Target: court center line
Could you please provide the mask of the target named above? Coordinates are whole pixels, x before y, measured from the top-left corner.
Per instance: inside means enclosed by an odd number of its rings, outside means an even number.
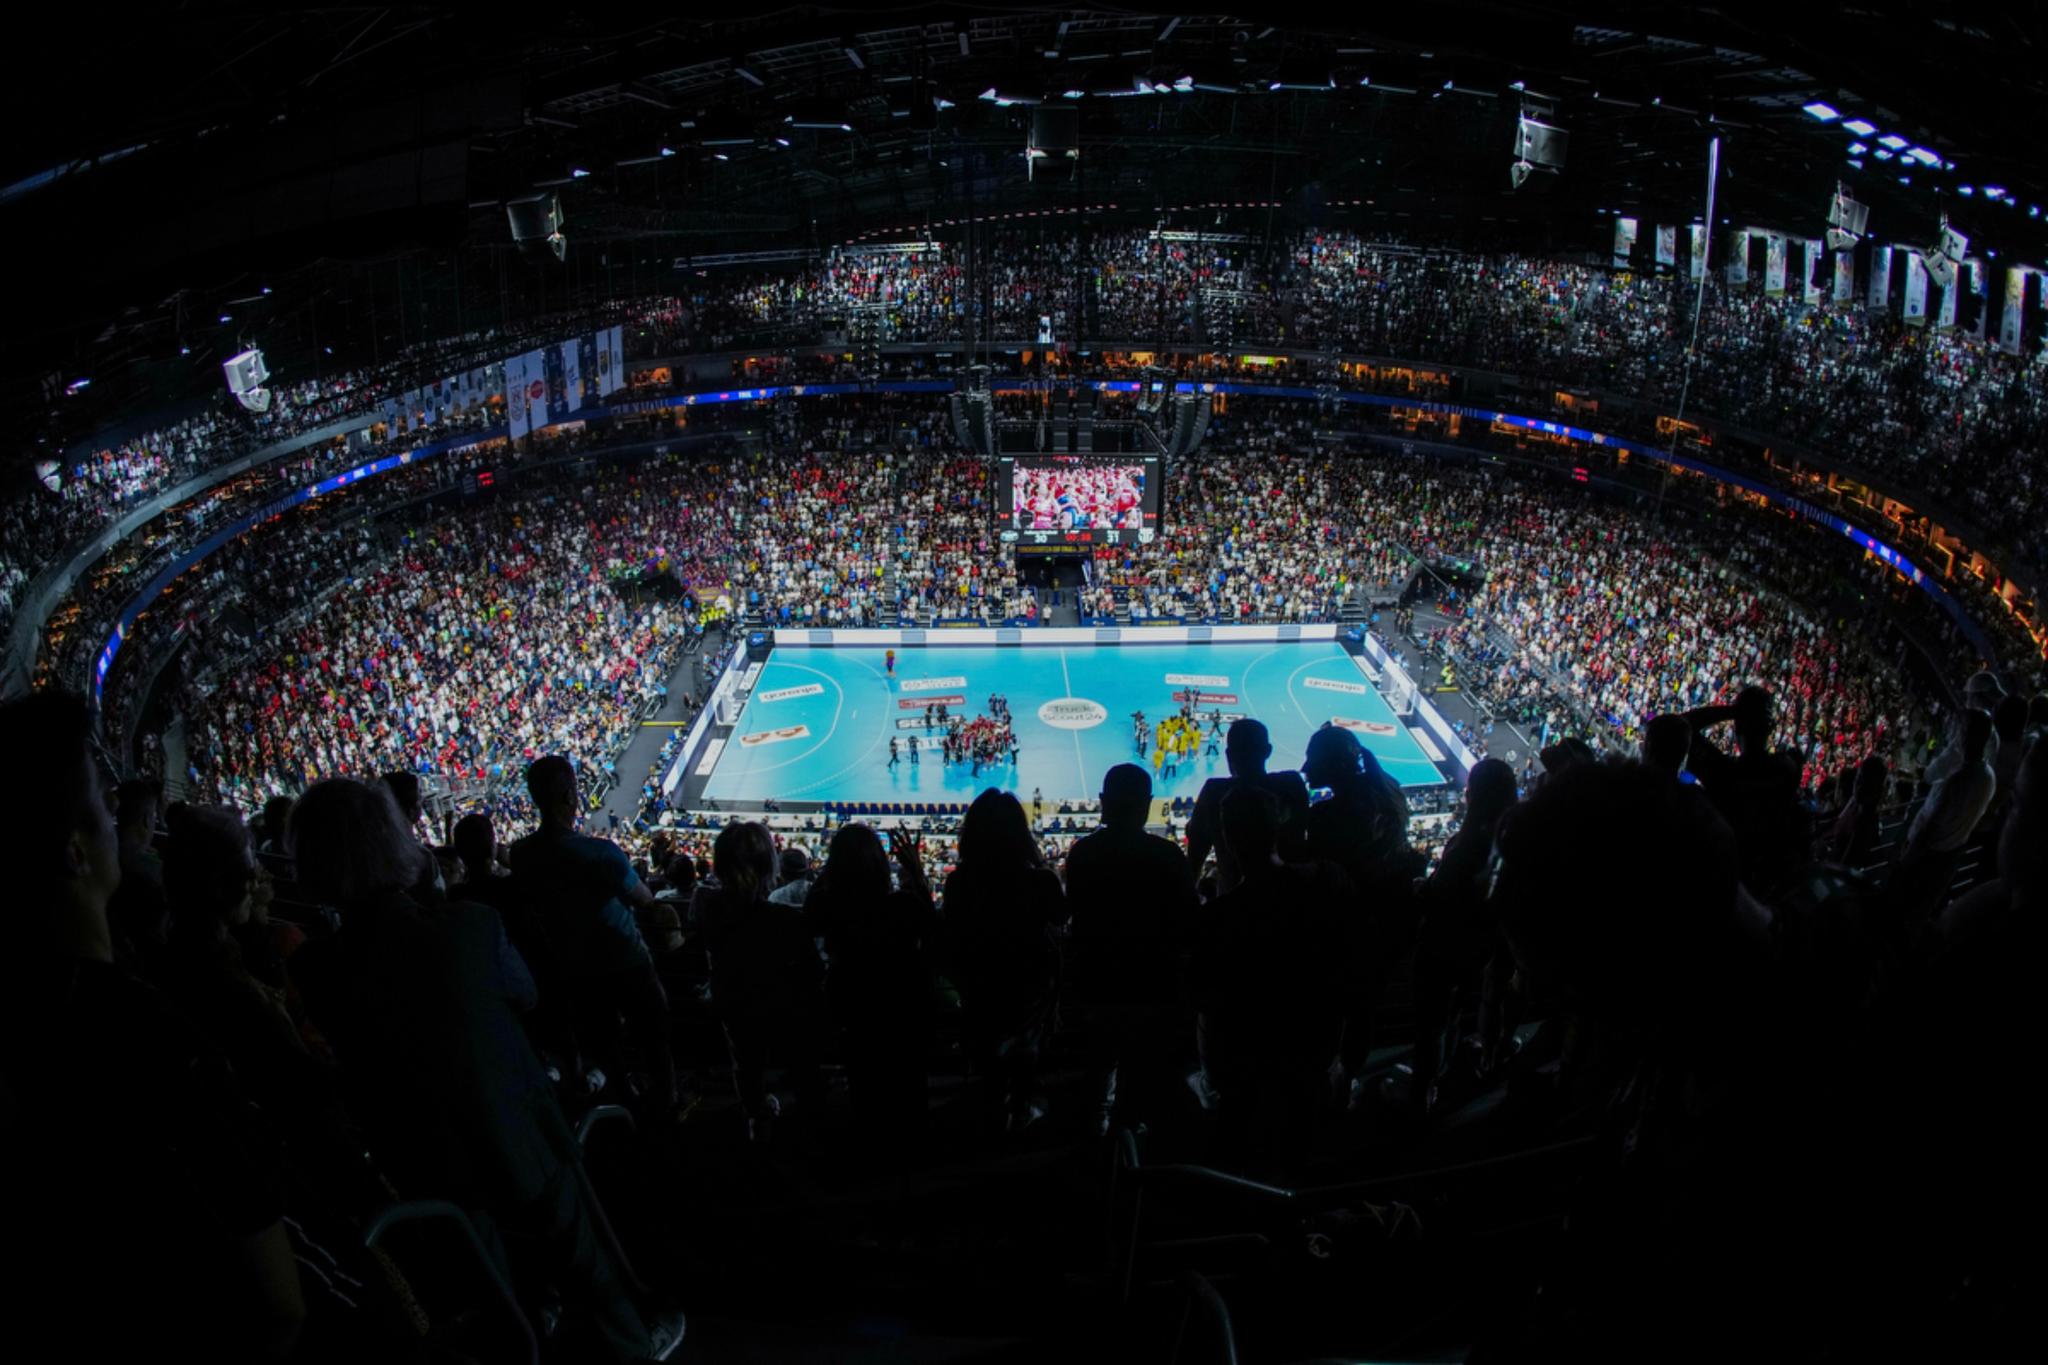
[[[1077,799],[1086,799],[1088,784],[1079,731],[1069,731],[1073,739],[1077,768],[1077,779],[1079,783],[1076,794]],[[1070,699],[1074,697],[1068,665],[1066,649],[1062,646],[1060,652],[1064,693]]]

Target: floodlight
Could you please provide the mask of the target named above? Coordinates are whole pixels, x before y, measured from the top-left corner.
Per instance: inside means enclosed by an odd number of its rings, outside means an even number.
[[[260,348],[252,348],[229,358],[223,365],[228,387],[242,407],[251,412],[266,412],[270,402],[270,392],[262,386],[269,376]]]

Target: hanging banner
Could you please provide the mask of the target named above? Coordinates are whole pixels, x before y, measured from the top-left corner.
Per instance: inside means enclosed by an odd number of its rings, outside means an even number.
[[[2003,306],[2000,317],[1998,343],[1999,349],[2013,355],[2020,354],[2027,270],[2024,266],[2010,266],[2006,271]]]
[[[509,357],[504,364],[508,428],[510,436],[515,439],[525,437],[530,429],[528,410],[523,398],[525,382],[526,356]]]
[[[1627,268],[1638,238],[1639,226],[1638,220],[1632,217],[1617,217],[1615,228],[1612,261],[1617,268]]]
[[[1688,278],[1696,282],[1703,277],[1707,260],[1708,230],[1703,224],[1692,224],[1690,230],[1690,260]]]
[[[547,372],[548,347],[529,352],[525,357],[523,397],[527,411],[527,422],[530,430],[544,428],[549,424],[548,407],[549,390]]]
[[[1766,237],[1765,293],[1772,296],[1782,296],[1786,291],[1788,268],[1788,254],[1787,239],[1777,234],[1771,234]]]
[[[1966,268],[1958,264],[1952,283],[1941,289],[1941,297],[1936,316],[1936,327],[1943,329],[1954,329],[1958,321],[1958,308],[1962,287],[1962,271]]]
[[[1656,230],[1655,249],[1655,258],[1658,266],[1671,267],[1676,266],[1677,256],[1677,227],[1673,225],[1659,225]]]
[[[1874,311],[1886,309],[1888,303],[1890,278],[1893,260],[1893,248],[1889,245],[1873,247],[1867,306]]]
[[[1926,322],[1928,277],[1923,259],[1918,251],[1908,251],[1906,255],[1906,270],[1902,318],[1909,325],[1924,326]]]
[[[1726,266],[1726,279],[1728,284],[1739,286],[1748,284],[1748,257],[1750,234],[1747,229],[1734,229],[1729,234],[1729,259]]]
[[[562,344],[563,410],[569,413],[579,411],[583,405],[581,354],[583,347],[589,343],[587,338],[572,338]]]
[[[624,378],[622,325],[615,325],[597,336],[598,348],[597,365],[598,393],[601,398],[607,397],[622,387]]]
[[[1854,254],[1850,249],[1836,252],[1834,264],[1833,302],[1846,304],[1853,301],[1855,293]]]
[[[1804,243],[1804,270],[1802,276],[1802,301],[1809,305],[1818,305],[1824,296],[1821,282],[1823,265],[1823,242],[1808,238]]]
[[[1972,258],[1964,264],[1968,274],[1968,288],[1971,306],[1969,310],[1968,329],[1979,341],[1985,338],[1988,319],[1988,288],[1989,274],[1982,259]]]

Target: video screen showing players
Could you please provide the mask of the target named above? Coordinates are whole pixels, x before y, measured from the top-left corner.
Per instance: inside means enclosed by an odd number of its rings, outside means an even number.
[[[1092,543],[1137,543],[1150,540],[1157,523],[1160,492],[1158,459],[1135,456],[1028,456],[1002,459],[998,485],[1004,540],[1029,545]]]

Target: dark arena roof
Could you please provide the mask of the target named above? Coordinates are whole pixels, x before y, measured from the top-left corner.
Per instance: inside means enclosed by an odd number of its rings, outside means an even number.
[[[1440,4],[1175,14],[1089,7],[800,5],[711,15],[597,7],[47,7],[11,65],[0,191],[10,270],[0,349],[0,1015],[0,1159],[27,1193],[9,1204],[11,1318],[49,1358],[98,1362],[1299,1362],[2005,1358],[2033,1298],[2008,1247],[2042,1212],[2025,1090],[2048,880],[2048,158],[2048,31],[2039,5]]]
[[[10,376],[89,375],[100,385],[135,371],[167,385],[259,331],[274,360],[291,344],[353,356],[488,319],[669,286],[690,261],[738,252],[818,251],[870,232],[922,232],[972,217],[1107,205],[1140,222],[1186,206],[1257,204],[1265,220],[1572,252],[1605,247],[1606,215],[1688,223],[1701,212],[1708,139],[1722,138],[1721,214],[1731,221],[1817,234],[1838,179],[1870,206],[1876,231],[1932,240],[1943,211],[2004,254],[2041,258],[2041,17],[2029,6],[1376,6],[1346,26],[1329,7],[1275,6],[1254,16],[1162,16],[1065,8],[789,7],[756,19],[577,10],[484,19],[462,7],[235,6],[148,10],[103,33],[87,13],[51,17],[79,28],[68,59],[34,64],[15,82],[16,131],[0,155],[0,209],[12,219],[25,298],[5,338]],[[503,205],[548,190],[560,193],[571,251],[563,271],[520,268]],[[1569,134],[1567,166],[1510,190],[1516,122],[1526,104]],[[1032,175],[1024,151],[1035,111],[1070,109],[1079,160]],[[1842,121],[1861,117],[1907,142],[1897,157],[1850,159]],[[2011,210],[1965,191],[2004,187]],[[1826,123],[1802,111],[1817,102],[1841,113]]]

